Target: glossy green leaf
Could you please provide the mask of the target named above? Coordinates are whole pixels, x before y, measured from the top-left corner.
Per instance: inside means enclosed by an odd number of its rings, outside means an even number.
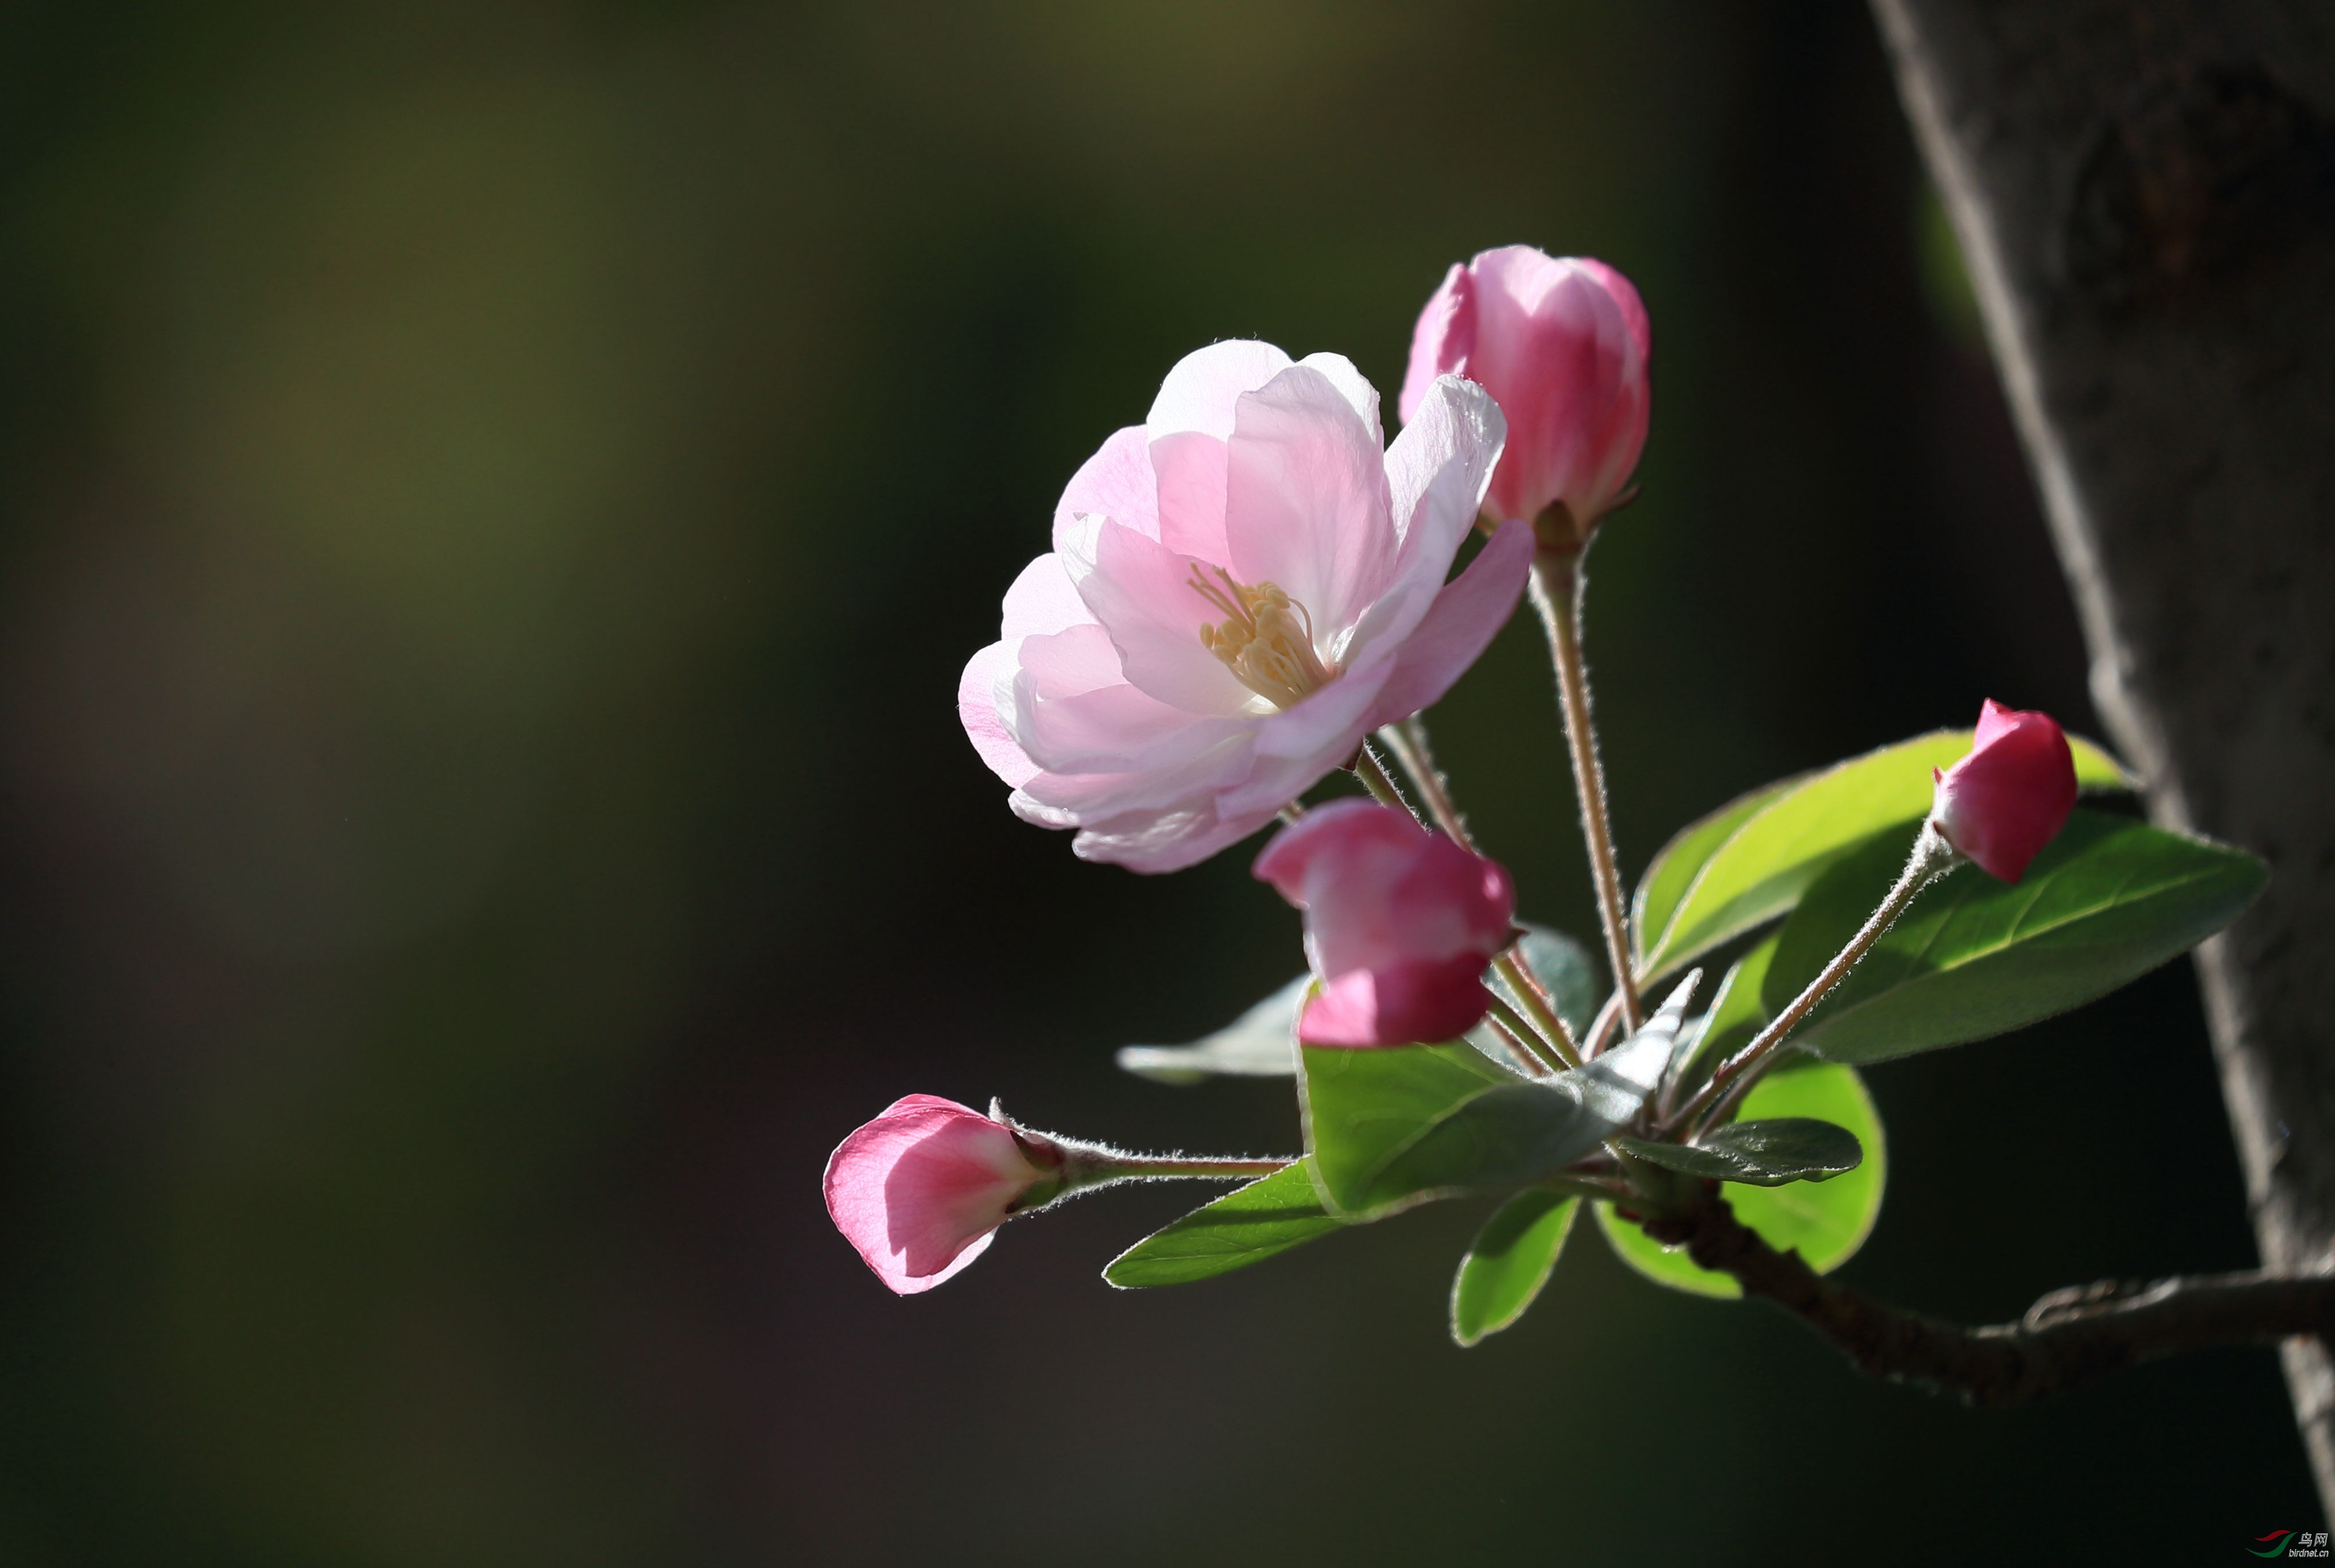
[[[1111,1262],[1103,1272],[1105,1281],[1120,1288],[1143,1288],[1194,1282],[1240,1269],[1343,1227],[1343,1222],[1324,1213],[1303,1160],[1243,1186],[1184,1216],[1135,1244]]]
[[[1796,1250],[1820,1273],[1839,1267],[1860,1248],[1878,1216],[1886,1180],[1885,1144],[1877,1112],[1854,1069],[1817,1062],[1801,1070],[1764,1078],[1747,1094],[1742,1109],[1745,1119],[1811,1118],[1836,1125],[1850,1133],[1861,1146],[1865,1158],[1855,1169],[1821,1184],[1799,1182],[1774,1188],[1728,1183],[1720,1189],[1739,1218],[1778,1249]],[[1740,1296],[1740,1288],[1731,1276],[1701,1270],[1682,1251],[1664,1248],[1603,1202],[1596,1205],[1598,1224],[1617,1253],[1630,1267],[1660,1283],[1693,1293],[1727,1298]]]
[[[1778,786],[1772,799],[1745,797],[1681,834],[1648,878],[1645,902],[1651,911],[1663,902],[1652,892],[1657,876],[1666,888],[1680,882],[1687,859],[1704,855],[1657,934],[1640,935],[1641,973],[1654,977],[1790,909],[1825,868],[1875,834],[1925,817],[1933,798],[1932,769],[1949,765],[1971,750],[1972,731],[1942,731],[1890,746]],[[2120,765],[2094,743],[2070,736],[2078,783],[2087,790],[2129,787]],[[1717,829],[1730,819],[1734,826],[1721,837]],[[1641,933],[1655,931],[1650,920]]]
[[[1226,1027],[1187,1045],[1128,1045],[1119,1050],[1116,1061],[1122,1070],[1165,1083],[1191,1085],[1212,1076],[1290,1076],[1295,1070],[1294,1024],[1311,976],[1300,975],[1249,1009]]]
[[[1495,1067],[1469,1046],[1415,1047],[1361,1050],[1309,1048],[1301,1050],[1301,1107],[1315,1185],[1328,1211],[1349,1219],[1373,1219],[1415,1205],[1474,1190],[1521,1186],[1545,1178],[1584,1157],[1635,1113],[1660,1078],[1681,1020],[1686,987],[1633,1039],[1581,1069],[1526,1082]]]
[[[1475,1237],[1454,1278],[1450,1306],[1452,1335],[1458,1344],[1467,1348],[1514,1324],[1532,1304],[1547,1280],[1573,1225],[1580,1199],[1535,1188],[1516,1195],[1497,1210]]]
[[[1863,1155],[1855,1137],[1837,1125],[1808,1118],[1776,1118],[1731,1123],[1717,1129],[1694,1147],[1622,1137],[1616,1141],[1636,1157],[1664,1168],[1699,1178],[1772,1186],[1797,1181],[1823,1182],[1856,1167]]]
[[[1830,1060],[1865,1063],[1989,1037],[2069,1010],[2120,986],[2218,931],[2255,896],[2267,875],[2262,863],[2242,851],[2115,816],[2078,810],[2014,886],[1966,865],[1928,888],[1792,1037],[1795,1043]],[[1772,1012],[1797,994],[1865,919],[1901,869],[1911,833],[1880,839],[1840,862],[1813,887],[1778,936],[1777,953],[1762,982],[1763,1002]]]

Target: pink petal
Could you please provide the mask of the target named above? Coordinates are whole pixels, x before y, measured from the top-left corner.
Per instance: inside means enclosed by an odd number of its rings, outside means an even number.
[[[1440,592],[1458,551],[1473,527],[1505,435],[1505,421],[1489,394],[1475,384],[1447,377],[1435,383],[1386,457],[1395,522],[1400,543],[1392,578],[1383,594],[1362,615],[1349,642],[1338,650],[1341,658],[1352,660],[1382,639],[1401,640],[1410,633]]]
[[[1620,276],[1600,264],[1548,256],[1528,247],[1512,247],[1484,253],[1475,259],[1477,327],[1467,373],[1492,392],[1508,419],[1509,442],[1488,492],[1490,510],[1503,518],[1531,518],[1557,498],[1588,513],[1602,510],[1634,464],[1645,435],[1645,313],[1633,288],[1624,301],[1609,287]]]
[[[1119,653],[1105,627],[1091,621],[1069,626],[1057,633],[1023,637],[1016,655],[1022,684],[1030,697],[1045,702],[1126,684]]]
[[[1127,681],[1161,701],[1197,714],[1224,716],[1253,712],[1263,704],[1200,641],[1201,627],[1221,615],[1193,585],[1194,573],[1207,565],[1114,522],[1090,518],[1061,542],[1061,554],[1082,599],[1119,648]]]
[[[1332,761],[1342,766],[1367,731],[1366,717],[1391,671],[1392,660],[1383,659],[1348,671],[1288,709],[1266,714],[1259,721],[1257,746],[1260,755],[1292,758],[1306,757],[1327,750],[1336,752]]]
[[[1615,302],[1622,311],[1625,325],[1642,359],[1650,358],[1652,347],[1650,318],[1638,291],[1625,276],[1607,264],[1592,257],[1574,257],[1573,264],[1594,279]]]
[[[1194,431],[1226,440],[1234,432],[1235,402],[1241,395],[1266,384],[1292,363],[1288,356],[1275,345],[1255,341],[1236,340],[1218,343],[1188,353],[1169,371],[1146,420],[1150,440],[1173,431]]]
[[[961,675],[958,697],[959,717],[980,758],[1012,788],[1019,789],[1040,770],[1015,739],[1010,721],[997,711],[1000,685],[1010,687],[1017,673],[1019,638],[992,644],[974,654]]]
[[[1061,551],[1064,536],[1075,529],[1077,519],[1084,516],[1106,517],[1147,537],[1158,537],[1158,481],[1150,462],[1148,435],[1140,426],[1117,430],[1072,477],[1054,511],[1055,550]]]
[[[933,1096],[909,1095],[846,1138],[830,1157],[822,1186],[832,1221],[887,1286],[903,1294],[927,1289],[964,1266],[1029,1186],[1048,1176],[1028,1161],[1009,1130],[965,1107]]]
[[[1307,877],[1325,855],[1361,853],[1380,846],[1409,857],[1427,840],[1428,832],[1406,814],[1369,799],[1348,798],[1313,808],[1277,836],[1254,863],[1253,875],[1270,885],[1295,907],[1307,908]]]
[[[1385,446],[1381,414],[1381,401],[1377,390],[1346,356],[1330,353],[1315,353],[1297,362],[1301,365],[1321,373],[1340,393],[1361,418],[1375,450]]]
[[[1123,681],[1044,699],[1031,691],[1036,680],[1026,663],[1015,692],[1016,733],[1031,759],[1050,773],[1073,775],[1138,773],[1174,768],[1206,752],[1221,741],[1221,721],[1209,721],[1161,702]]]
[[[1391,573],[1395,551],[1387,474],[1377,440],[1339,390],[1320,371],[1296,365],[1240,400],[1229,448],[1226,534],[1234,575],[1245,583],[1274,582],[1305,607],[1313,624],[1317,647],[1323,648],[1381,591]]]
[[[1053,813],[1075,813],[1069,820],[1048,824],[1068,826],[1128,813],[1179,809],[1194,800],[1213,802],[1218,790],[1248,776],[1255,726],[1245,720],[1199,720],[1177,738],[1175,753],[1156,765],[1129,770],[1042,771],[1025,780],[1019,792],[1045,813],[1026,812],[1017,801],[1016,811],[1035,821]]]
[[[1400,928],[1400,953],[1413,958],[1475,957],[1479,965],[1508,944],[1514,931],[1514,891],[1505,867],[1468,851],[1440,834],[1431,836],[1384,897]]]
[[[1034,558],[1017,577],[1003,597],[1001,636],[1009,643],[1020,637],[1057,633],[1077,624],[1093,623],[1093,616],[1080,598],[1060,556],[1051,553]]]
[[[1171,872],[1194,866],[1270,824],[1277,808],[1235,816],[1220,814],[1213,799],[1203,797],[1174,808],[1136,811],[1088,822],[1073,842],[1074,852],[1082,859],[1119,864],[1131,870],[1150,875]]]
[[[2013,729],[2020,716],[2019,711],[2003,707],[1990,698],[1982,702],[1981,713],[1975,726],[1973,737],[1973,751],[1984,749],[1999,737]]]
[[[1362,1048],[1442,1042],[1458,1038],[1482,1020],[1490,996],[1480,980],[1482,963],[1472,957],[1443,963],[1404,963],[1376,971],[1354,970],[1325,984],[1307,1003],[1300,1018],[1296,1037],[1306,1046]]]
[[[1465,571],[1439,593],[1425,615],[1400,644],[1392,673],[1379,694],[1368,721],[1371,728],[1400,721],[1436,702],[1479,656],[1513,612],[1530,571],[1534,545],[1531,526],[1519,520],[1504,524]]]
[[[1158,477],[1160,541],[1167,548],[1213,565],[1228,565],[1229,553],[1225,536],[1225,520],[1227,451],[1225,440],[1201,431],[1176,431],[1161,436],[1151,444],[1151,460]]]
[[[1455,264],[1421,313],[1416,325],[1405,381],[1399,400],[1400,415],[1406,424],[1411,421],[1435,380],[1443,374],[1465,373],[1474,338],[1473,277],[1466,265]]]
[[[1998,879],[2016,885],[2036,855],[2060,832],[2078,793],[2071,753],[2060,727],[2045,713],[2002,709],[1989,701],[1979,722],[1980,743],[1938,779],[1933,817],[1949,843]]]

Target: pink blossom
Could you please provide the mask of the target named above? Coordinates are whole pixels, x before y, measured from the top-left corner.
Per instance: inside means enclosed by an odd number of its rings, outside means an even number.
[[[1508,442],[1490,484],[1485,510],[1494,519],[1536,518],[1554,503],[1564,502],[1578,528],[1591,525],[1620,498],[1642,450],[1649,419],[1650,324],[1643,305],[1630,281],[1603,262],[1581,257],[1553,258],[1530,247],[1514,246],[1487,251],[1451,270],[1419,318],[1400,402],[1402,417],[1410,420],[1439,376],[1457,373],[1488,389],[1507,419]]]
[[[1048,1153],[1043,1141],[948,1099],[922,1094],[906,1097],[847,1137],[830,1157],[823,1178],[827,1205],[833,1222],[887,1286],[902,1295],[927,1291],[966,1267],[988,1246],[997,1226],[1035,1195],[1045,1198],[1062,1184],[1060,1173],[1032,1157]]]
[[[1033,560],[1005,595],[1001,639],[972,658],[960,682],[959,714],[979,754],[1012,788],[1011,808],[1040,826],[1077,828],[1077,854],[1156,873],[1190,866],[1254,831],[1352,754],[1369,731],[1431,704],[1479,654],[1515,606],[1530,563],[1529,529],[1501,532],[1453,582],[1445,579],[1476,516],[1503,437],[1502,415],[1481,390],[1451,377],[1422,386],[1409,428],[1384,450],[1375,392],[1344,358],[1321,353],[1296,363],[1269,344],[1227,341],[1189,354],[1168,373],[1145,425],[1118,431],[1071,480],[1056,510],[1052,551]]]
[[[1483,1019],[1491,999],[1481,980],[1484,967],[1513,940],[1514,891],[1505,869],[1424,828],[1402,811],[1370,801],[1350,799],[1310,810],[1266,846],[1254,871],[1305,914],[1309,959],[1323,984],[1298,1019],[1298,1039],[1309,1045],[1358,1047],[1444,1041],[1457,1037]]]
[[[1943,772],[1933,769],[1935,790],[1932,820],[1951,846],[1998,879],[2016,885],[2033,858],[2061,830],[2079,793],[2070,750],[2061,728],[2045,712],[2008,710],[1988,699],[1976,726],[1972,750]]]

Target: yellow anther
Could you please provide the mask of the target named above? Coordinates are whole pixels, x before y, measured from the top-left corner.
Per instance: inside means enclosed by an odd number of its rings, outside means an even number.
[[[1222,567],[1214,568],[1218,581],[1212,581],[1197,564],[1189,585],[1226,617],[1220,624],[1203,624],[1199,629],[1200,643],[1244,684],[1278,707],[1285,710],[1337,676],[1337,668],[1323,660],[1314,647],[1309,612],[1270,580],[1254,585],[1238,583]]]

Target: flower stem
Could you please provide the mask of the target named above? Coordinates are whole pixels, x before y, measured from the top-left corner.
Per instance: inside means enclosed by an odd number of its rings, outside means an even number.
[[[1901,876],[1869,918],[1801,993],[1741,1050],[1715,1070],[1710,1081],[1685,1105],[1672,1125],[1684,1126],[1702,1115],[1706,1126],[1713,1125],[1758,1077],[1787,1036],[1850,972],[1930,882],[1958,866],[1962,858],[1927,820],[1917,837]]]
[[[1403,797],[1392,778],[1366,741],[1360,749],[1350,766],[1351,769],[1372,797],[1381,804],[1407,812],[1426,826],[1426,818]]]
[[[1216,1179],[1256,1177],[1272,1175],[1293,1163],[1298,1157],[1257,1159],[1205,1157],[1137,1157],[1125,1161],[1118,1175],[1135,1177]]]
[[[1103,1147],[1078,1146],[1062,1139],[1061,1144],[1068,1157],[1069,1189],[1077,1190],[1132,1180],[1185,1179],[1253,1179],[1275,1174],[1303,1157],[1256,1158],[1138,1155]]]
[[[1531,597],[1546,633],[1555,673],[1582,820],[1611,964],[1629,1033],[1634,1033],[1644,1021],[1632,964],[1617,859],[1609,820],[1580,636],[1581,596],[1584,579],[1581,552],[1557,553],[1544,550],[1536,556],[1530,580]]]
[[[1552,1074],[1580,1064],[1563,1042],[1550,1039],[1544,1028],[1537,1027],[1495,993],[1490,994],[1490,1013],[1511,1033],[1516,1035],[1528,1052],[1544,1070]],[[1504,955],[1493,961],[1493,967],[1512,985],[1522,991],[1515,977],[1513,962]]]
[[[1436,765],[1423,721],[1415,717],[1381,728],[1377,733],[1412,780],[1438,827],[1457,843],[1472,852],[1481,854],[1450,791],[1448,779]]]

